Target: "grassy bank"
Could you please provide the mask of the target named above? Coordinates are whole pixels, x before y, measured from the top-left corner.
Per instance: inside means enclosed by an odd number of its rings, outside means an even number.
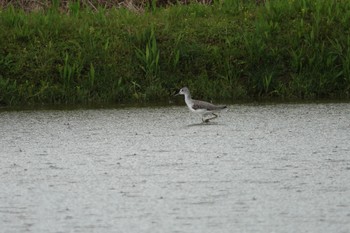
[[[62,12],[57,6],[28,12],[11,6],[0,10],[0,105],[97,103],[153,101],[157,99],[165,100],[179,88],[185,85],[189,87],[197,98],[205,96],[206,99],[243,99],[276,98],[283,99],[350,98],[350,2],[345,0],[276,0],[256,5],[255,1],[239,0],[231,1],[217,1],[210,5],[197,4],[179,5],[163,8],[151,7],[143,12],[137,12],[126,9],[98,7],[89,8],[73,2],[67,5],[67,10]]]

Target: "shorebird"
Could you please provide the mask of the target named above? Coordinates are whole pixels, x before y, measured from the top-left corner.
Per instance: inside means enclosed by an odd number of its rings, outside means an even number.
[[[204,101],[196,100],[192,99],[191,96],[189,89],[186,87],[182,87],[177,95],[184,95],[186,104],[191,112],[193,112],[202,115],[202,122],[207,123],[211,120],[216,118],[219,116],[216,113],[227,108],[227,106],[223,105],[215,105]],[[208,115],[213,115],[213,117],[206,119],[203,117]]]

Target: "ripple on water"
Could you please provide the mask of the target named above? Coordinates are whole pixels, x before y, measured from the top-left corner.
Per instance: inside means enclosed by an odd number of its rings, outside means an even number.
[[[200,124],[201,118],[188,113],[185,107],[70,110],[14,111],[0,112],[0,156],[1,160],[0,187],[0,228],[5,232],[52,232],[52,228],[59,232],[189,232],[193,233],[220,232],[349,232],[350,175],[349,144],[350,104],[279,104],[275,105],[241,105],[229,106],[230,110],[209,124]]]

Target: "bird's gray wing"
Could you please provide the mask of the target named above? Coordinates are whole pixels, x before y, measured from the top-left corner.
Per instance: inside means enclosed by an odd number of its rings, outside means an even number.
[[[209,111],[212,111],[226,108],[226,106],[222,106],[224,105],[219,106],[212,104],[208,102],[196,100],[193,100],[193,104],[192,107],[194,110],[201,109],[205,109]]]

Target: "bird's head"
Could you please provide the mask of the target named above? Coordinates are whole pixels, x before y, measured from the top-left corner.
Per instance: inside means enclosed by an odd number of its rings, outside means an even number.
[[[180,91],[175,95],[184,95],[189,94],[189,89],[186,87],[181,88]]]

